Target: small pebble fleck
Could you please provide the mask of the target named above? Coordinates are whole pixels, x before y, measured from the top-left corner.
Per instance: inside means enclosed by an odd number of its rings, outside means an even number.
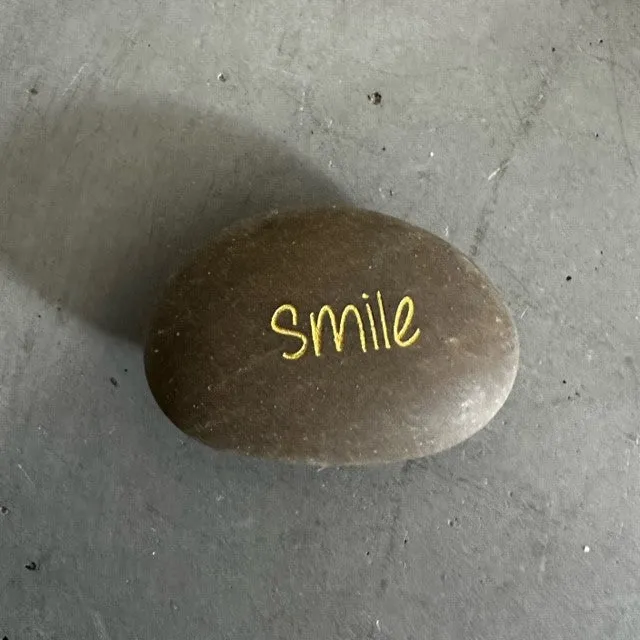
[[[25,569],[29,570],[30,571],[36,571],[38,568],[37,564],[34,562],[32,561],[25,565]]]
[[[30,89],[29,92],[32,95],[38,95],[38,90],[34,87]]]
[[[9,510],[6,506],[1,506],[0,509],[0,514],[4,515],[8,514]]]
[[[570,281],[572,280],[572,276],[568,275],[567,277],[566,275],[566,281]]]
[[[111,383],[114,387],[118,387],[120,385],[115,377],[110,377],[110,381]]]
[[[227,81],[227,78],[224,73],[219,73],[217,77],[218,80],[223,83]]]
[[[376,91],[371,94],[370,93],[367,97],[370,102],[375,105],[380,105],[382,101],[382,94],[377,91]]]
[[[588,545],[584,545],[583,548],[584,553],[589,553],[590,551],[590,547]]]

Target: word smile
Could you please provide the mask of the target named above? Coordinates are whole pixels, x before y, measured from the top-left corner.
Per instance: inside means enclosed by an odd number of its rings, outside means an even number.
[[[347,322],[351,319],[357,327],[357,335],[360,348],[364,354],[371,345],[375,351],[381,350],[381,342],[386,350],[392,348],[391,335],[396,346],[403,348],[409,347],[417,342],[421,333],[418,327],[409,335],[415,311],[414,300],[409,296],[403,297],[398,304],[393,315],[393,327],[388,325],[382,294],[378,290],[376,294],[377,306],[377,315],[368,301],[370,296],[364,292],[361,298],[365,301],[366,323],[360,311],[354,304],[347,304],[342,310],[339,317],[330,305],[323,305],[317,314],[313,312],[309,313],[310,329],[310,337],[298,328],[298,309],[293,304],[283,304],[274,311],[271,320],[271,328],[275,333],[295,339],[299,344],[297,351],[286,351],[282,353],[283,359],[296,360],[306,355],[311,341],[315,356],[321,356],[323,349],[324,321],[328,317],[336,352],[341,353],[345,346]],[[289,315],[289,328],[285,321]]]

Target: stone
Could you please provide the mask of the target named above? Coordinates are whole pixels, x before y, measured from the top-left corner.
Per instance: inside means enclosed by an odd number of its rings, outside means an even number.
[[[231,227],[212,239],[185,268],[171,279],[152,321],[145,353],[145,366],[150,388],[162,410],[181,430],[211,446],[250,455],[328,465],[359,464],[395,461],[433,454],[466,440],[489,422],[507,399],[517,373],[519,346],[515,326],[498,292],[472,261],[448,243],[426,231],[384,214],[360,210],[335,208],[318,211],[269,215]]]

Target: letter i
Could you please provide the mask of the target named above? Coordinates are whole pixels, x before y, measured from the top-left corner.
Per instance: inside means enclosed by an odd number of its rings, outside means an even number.
[[[372,338],[375,350],[379,350],[379,347],[377,331],[375,326],[375,322],[372,310],[368,301],[365,304],[370,326]],[[363,292],[362,297],[365,301],[369,299],[369,295]]]
[[[385,346],[386,349],[391,349],[391,346],[389,338],[389,334],[387,325],[386,320],[386,316],[381,292],[377,290],[377,298],[380,316],[382,327]]]

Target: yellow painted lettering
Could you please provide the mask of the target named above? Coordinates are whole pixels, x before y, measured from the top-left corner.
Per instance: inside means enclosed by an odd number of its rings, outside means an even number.
[[[375,322],[372,309],[368,301],[365,304],[370,326],[371,334],[374,347],[375,351],[379,350],[379,345],[378,341],[377,330],[375,326]],[[369,295],[363,292],[362,297],[365,301],[369,299]]]
[[[298,315],[296,307],[290,304],[284,304],[276,309],[271,319],[271,327],[274,332],[282,335],[294,337],[301,341],[301,347],[295,353],[283,352],[282,357],[288,360],[296,360],[302,357],[306,352],[308,344],[308,339],[302,332],[281,327],[278,323],[279,316],[283,313],[287,311],[291,313],[293,326],[296,327],[298,322]]]
[[[287,360],[296,360],[301,358],[308,352],[311,341],[316,357],[322,356],[324,332],[327,317],[329,322],[336,352],[343,353],[347,332],[347,324],[351,315],[356,322],[361,351],[366,354],[368,336],[365,324],[367,319],[370,333],[370,338],[374,351],[379,351],[384,343],[384,349],[392,349],[392,343],[402,348],[413,346],[421,336],[421,328],[412,328],[415,312],[415,302],[410,296],[403,297],[395,309],[393,323],[387,323],[386,312],[382,292],[376,291],[378,313],[374,313],[373,304],[368,293],[361,293],[364,301],[367,317],[364,323],[362,310],[352,304],[348,304],[342,309],[339,319],[331,305],[323,305],[317,313],[309,313],[310,325],[310,335],[298,329],[298,310],[293,304],[284,304],[277,308],[271,318],[271,329],[277,334],[294,338],[301,344],[297,351],[284,351],[281,356]],[[287,313],[291,315],[290,323],[283,320],[282,316]],[[389,338],[393,330],[393,343]]]
[[[377,298],[380,316],[383,332],[383,337],[386,349],[391,349],[391,345],[390,343],[387,324],[385,311],[381,292],[377,290]]]
[[[311,333],[315,355],[320,357],[322,350],[322,333],[324,316],[328,316],[330,321],[332,330],[335,347],[337,352],[342,352],[344,345],[346,323],[349,313],[353,314],[358,326],[360,342],[362,351],[366,353],[366,337],[362,320],[359,310],[354,305],[350,304],[343,309],[341,316],[339,327],[336,316],[333,310],[329,305],[325,305],[320,309],[317,319],[314,313],[310,314]]]
[[[400,302],[396,310],[395,314],[393,331],[395,343],[401,347],[408,347],[414,344],[418,339],[420,335],[420,330],[418,327],[415,331],[409,338],[405,339],[405,336],[410,327],[415,311],[414,302],[410,296],[405,296]],[[406,307],[406,316],[400,328],[402,315]]]

